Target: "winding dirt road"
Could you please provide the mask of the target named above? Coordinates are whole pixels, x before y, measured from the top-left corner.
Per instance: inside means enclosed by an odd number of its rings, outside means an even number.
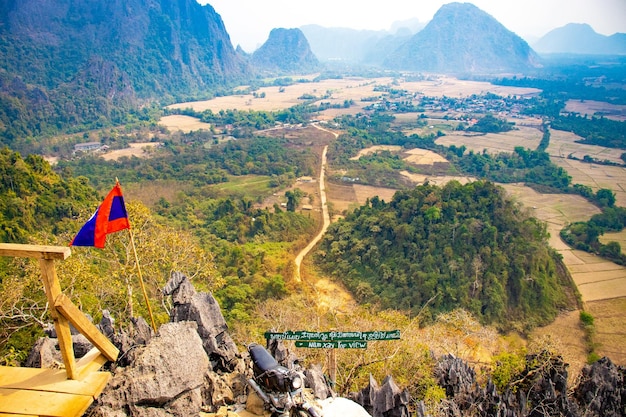
[[[323,225],[321,230],[295,258],[296,272],[295,278],[297,282],[301,282],[301,264],[303,259],[321,239],[326,232],[330,224],[330,220],[327,203],[324,179],[327,162],[326,154],[327,155],[328,146],[325,146],[323,150],[319,180],[320,196],[323,218]],[[316,124],[313,124],[314,127],[320,130],[333,134],[337,138],[339,134],[323,128]]]

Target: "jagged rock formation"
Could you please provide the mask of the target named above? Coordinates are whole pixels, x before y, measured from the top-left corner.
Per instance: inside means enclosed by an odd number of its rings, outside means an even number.
[[[408,391],[400,389],[393,380],[391,376],[386,377],[381,388],[374,378],[370,375],[369,385],[353,397],[354,400],[365,408],[372,417],[410,417],[408,406],[410,402],[410,397]]]
[[[560,53],[583,54],[626,54],[626,33],[616,33],[610,36],[605,36],[594,31],[592,27],[587,24],[571,23],[553,30],[549,32],[533,44],[533,48],[538,52],[543,53]]]
[[[285,73],[308,72],[317,71],[320,67],[319,61],[311,51],[308,41],[300,29],[292,29],[276,28],[271,31],[268,40],[257,50],[252,55],[252,62],[255,68],[262,71]]]
[[[174,306],[170,313],[171,320],[175,322],[188,321],[197,322],[197,331],[203,343],[203,347],[210,359],[213,369],[229,372],[234,370],[238,363],[239,353],[237,348],[227,331],[228,328],[217,302],[211,294],[196,292],[193,286],[185,276],[178,272],[174,272],[164,291],[164,295],[171,295]]]
[[[120,350],[120,358],[110,367],[114,377],[87,413],[87,417],[171,416],[184,417],[226,409],[262,415],[265,407],[256,394],[252,395],[246,381],[252,374],[249,357],[240,354],[229,335],[218,305],[210,294],[197,293],[184,274],[174,273],[164,292],[172,295],[174,307],[171,313],[171,322],[161,326],[155,335],[144,319],[134,319],[127,331],[116,331],[113,320],[106,311],[98,326]],[[584,368],[578,385],[570,390],[567,385],[567,366],[560,357],[547,353],[527,357],[528,367],[512,378],[512,383],[505,392],[499,392],[490,380],[484,387],[478,383],[474,369],[462,360],[451,355],[440,358],[435,368],[435,378],[447,394],[440,407],[440,416],[458,417],[467,415],[522,416],[612,417],[626,415],[626,368],[614,365],[607,357]],[[305,371],[307,387],[326,417],[408,417],[411,399],[407,390],[401,390],[389,376],[380,387],[371,376],[369,385],[349,399],[337,397],[325,381],[320,366],[312,366]],[[54,366],[56,338],[44,338],[38,343],[29,360],[33,366],[45,364]],[[299,366],[297,359],[280,341],[273,341],[269,347],[270,352],[284,366]],[[416,412],[419,417],[426,417],[424,404],[418,402]]]
[[[470,3],[450,3],[441,7],[427,26],[387,57],[383,65],[391,69],[451,73],[494,73],[510,71],[522,71],[534,68],[539,64],[538,56],[523,39],[507,29],[494,18]]]
[[[626,415],[626,388],[624,384],[626,373],[626,368],[616,366],[605,358],[583,369],[581,382],[574,388],[572,396],[568,395],[567,379],[568,377],[567,366],[560,357],[546,353],[530,356],[527,362],[532,365],[513,377],[513,382],[504,393],[500,393],[490,379],[484,388],[478,384],[474,370],[462,360],[451,355],[441,358],[436,366],[435,375],[440,386],[445,389],[447,398],[443,403],[441,408],[443,415],[453,417],[465,415],[532,416],[555,416],[582,417],[621,416]],[[424,413],[417,413],[421,417]]]

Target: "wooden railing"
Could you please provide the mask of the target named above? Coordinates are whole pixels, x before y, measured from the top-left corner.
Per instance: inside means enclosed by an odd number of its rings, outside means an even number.
[[[82,379],[87,373],[98,370],[107,360],[114,361],[118,358],[119,351],[75,305],[62,293],[54,265],[55,260],[66,260],[71,254],[70,247],[12,244],[0,243],[0,256],[35,258],[39,260],[43,283],[50,311],[50,315],[53,320],[63,361],[68,379]],[[70,323],[88,339],[95,346],[90,352],[78,361],[75,359],[70,329]]]

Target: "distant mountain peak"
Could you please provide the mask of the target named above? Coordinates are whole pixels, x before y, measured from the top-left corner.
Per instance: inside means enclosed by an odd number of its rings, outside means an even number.
[[[589,25],[585,23],[571,23],[551,31],[534,43],[533,47],[540,53],[560,53],[621,55],[626,54],[626,34],[622,33],[617,33],[611,36],[606,36],[598,33]]]
[[[268,40],[258,49],[252,55],[252,62],[255,68],[263,70],[286,72],[313,71],[318,69],[320,65],[318,60],[311,50],[308,42],[302,31],[296,28],[291,29],[281,28],[274,28],[270,33]]]
[[[385,60],[384,65],[394,69],[455,73],[500,72],[526,70],[538,66],[538,57],[523,39],[507,29],[493,17],[472,4],[455,2],[443,5],[436,13],[427,26],[401,46]]]

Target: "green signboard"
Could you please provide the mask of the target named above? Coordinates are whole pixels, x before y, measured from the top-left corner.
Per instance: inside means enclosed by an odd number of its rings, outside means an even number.
[[[390,331],[371,331],[363,332],[357,331],[347,332],[337,331],[321,332],[299,331],[288,331],[280,333],[276,332],[266,332],[264,337],[268,340],[279,340],[306,341],[329,342],[334,342],[338,341],[345,342],[358,341],[362,342],[375,341],[400,340],[400,330],[392,330]]]
[[[361,341],[296,341],[295,346],[299,348],[311,348],[334,349],[367,349],[367,342]]]

